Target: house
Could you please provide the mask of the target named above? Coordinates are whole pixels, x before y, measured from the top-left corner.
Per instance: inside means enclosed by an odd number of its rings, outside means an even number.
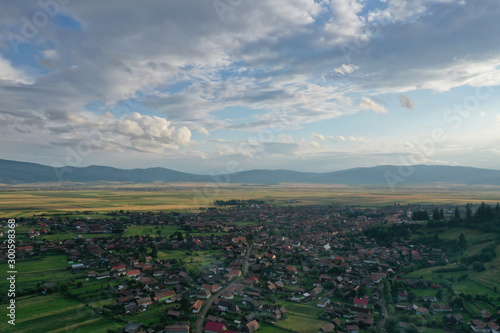
[[[494,322],[492,321],[490,321],[486,324],[487,326],[491,331],[491,333],[498,333],[500,332],[500,328],[499,325],[498,325]]]
[[[471,327],[474,332],[479,333],[489,333],[490,331],[489,327],[481,320],[476,319],[472,319],[471,322]]]
[[[188,322],[180,322],[182,323],[177,323],[173,325],[166,325],[164,328],[163,332],[168,333],[189,333],[190,331],[190,323]]]
[[[123,330],[124,333],[137,333],[142,331],[142,324],[130,323],[128,324],[127,324]]]
[[[322,300],[317,303],[317,306],[321,308],[324,308],[330,304],[330,299],[328,298],[326,298]]]
[[[453,314],[448,314],[443,317],[443,323],[448,325],[452,325],[454,326],[459,324],[462,323],[463,320],[462,315],[458,314],[452,315]]]
[[[359,298],[354,298],[353,300],[353,304],[355,307],[362,308],[367,308],[368,300]]]
[[[155,293],[155,296],[159,302],[169,302],[169,299],[176,294],[176,292],[172,290],[162,290],[160,291]]]
[[[409,295],[408,291],[404,290],[405,291],[399,291],[398,294],[398,302],[403,302],[408,300],[408,295]]]
[[[219,333],[223,332],[227,330],[227,328],[223,323],[219,323],[210,321],[208,321],[205,326],[204,332],[207,333]]]
[[[124,306],[124,310],[126,314],[133,313],[139,310],[136,304],[134,303],[130,303]]]
[[[202,307],[203,305],[203,302],[200,300],[196,300],[193,304],[189,310],[189,311],[193,311],[191,312],[197,314]]]
[[[349,333],[359,333],[359,327],[356,325],[347,325],[346,327],[346,331]]]
[[[430,306],[431,310],[435,313],[442,312],[451,312],[452,310],[449,306],[440,304],[433,304]]]
[[[136,301],[138,306],[141,307],[147,307],[149,305],[153,304],[153,299],[152,301],[151,297],[147,296],[148,297],[141,298]]]
[[[108,272],[104,272],[100,273],[97,273],[95,277],[99,280],[100,279],[110,278],[110,273]]]
[[[181,313],[180,311],[172,310],[174,309],[169,309],[168,313],[167,311],[167,316],[171,317],[176,318],[176,319],[180,317]]]
[[[141,273],[140,270],[131,270],[127,271],[127,277],[136,277]]]
[[[319,333],[333,332],[335,331],[335,327],[334,324],[330,323],[328,324],[327,324],[320,328],[318,332]]]
[[[257,320],[252,320],[252,321],[248,323],[244,326],[244,330],[249,333],[252,333],[260,329],[260,326]]]
[[[232,303],[226,300],[220,300],[218,304],[219,309],[224,312],[228,311]]]
[[[206,299],[210,298],[211,294],[211,292],[210,291],[205,289],[201,289],[196,295],[198,298],[202,299]]]

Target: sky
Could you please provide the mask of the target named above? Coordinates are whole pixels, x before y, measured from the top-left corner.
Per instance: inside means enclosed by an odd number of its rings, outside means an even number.
[[[491,0],[244,0],[134,1],[130,0],[86,1],[63,0],[17,1],[0,0],[0,158],[59,166],[103,165],[124,168],[162,167],[200,174],[214,174],[254,169],[284,169],[319,172],[380,165],[438,164],[500,169],[500,1]]]

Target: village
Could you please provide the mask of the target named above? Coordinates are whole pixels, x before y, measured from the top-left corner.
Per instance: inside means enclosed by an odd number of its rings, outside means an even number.
[[[101,284],[101,292],[96,296],[106,300],[98,313],[124,322],[121,332],[133,333],[174,332],[218,333],[245,332],[365,332],[422,332],[432,328],[436,332],[470,331],[495,333],[500,331],[497,320],[500,316],[498,299],[455,291],[452,282],[441,273],[439,281],[406,276],[417,270],[448,265],[455,260],[445,247],[432,246],[412,241],[412,226],[423,228],[426,221],[411,220],[412,212],[423,207],[401,207],[397,205],[374,209],[356,209],[338,206],[276,206],[268,203],[238,202],[220,207],[191,212],[110,212],[107,218],[78,217],[38,217],[19,219],[17,229],[26,230],[26,236],[17,246],[19,260],[56,255],[67,255],[67,270],[74,281],[68,283],[47,279],[26,293],[58,293],[82,300],[86,295],[75,292],[89,284]],[[392,227],[403,230],[387,243],[367,230]],[[486,307],[470,309],[464,305],[473,299]],[[0,247],[0,257],[6,260],[7,248],[4,242]],[[149,310],[158,314],[144,321],[140,320]],[[446,215],[452,214],[452,208],[444,207]],[[57,239],[57,234],[70,235],[65,239]],[[132,230],[137,230],[136,235],[126,235]],[[302,312],[309,313],[309,317],[301,317]]]

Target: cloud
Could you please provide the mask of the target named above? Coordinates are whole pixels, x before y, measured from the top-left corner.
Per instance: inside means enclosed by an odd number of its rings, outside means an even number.
[[[311,137],[317,140],[325,142],[323,141],[325,141],[325,137],[323,135],[319,134],[312,134]]]
[[[197,129],[197,132],[204,135],[208,136],[210,135],[209,131],[205,128],[203,127],[199,127],[201,128]]]
[[[413,109],[414,107],[414,103],[412,99],[406,96],[402,95],[398,95],[398,100],[400,104],[403,108],[409,109]]]
[[[322,146],[318,143],[319,142],[313,141],[308,142],[311,143],[309,144],[315,148],[318,148]]]
[[[341,141],[345,142],[346,140],[347,139],[343,136],[338,136],[338,139]]]
[[[389,112],[388,111],[386,108],[376,103],[372,100],[370,98],[364,97],[361,99],[360,108],[363,110],[371,110],[378,114],[385,113]]]
[[[20,84],[31,84],[32,80],[27,74],[20,70],[14,67],[11,62],[3,58],[0,54],[0,80],[9,81],[13,83]]]
[[[352,73],[358,69],[359,69],[359,67],[355,65],[349,65],[343,64],[343,65],[334,69],[335,72],[341,75],[351,74]]]

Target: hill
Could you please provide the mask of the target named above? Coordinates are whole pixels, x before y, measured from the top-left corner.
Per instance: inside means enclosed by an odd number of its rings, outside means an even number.
[[[495,170],[456,166],[432,165],[416,165],[410,167],[413,172],[408,172],[408,167],[386,165],[374,167],[356,168],[332,172],[320,173],[302,172],[286,170],[252,170],[231,174],[220,179],[236,184],[241,183],[263,184],[296,183],[329,184],[362,185],[385,185],[392,181],[401,184],[416,185],[420,184],[439,183],[477,185],[500,185],[500,170]],[[159,167],[143,169],[124,169],[102,166],[74,167],[54,168],[49,166],[32,163],[4,160],[0,159],[0,183],[11,185],[20,184],[60,182],[81,182],[85,183],[102,182],[148,183],[153,182],[215,182],[218,180],[211,176],[187,173]]]

